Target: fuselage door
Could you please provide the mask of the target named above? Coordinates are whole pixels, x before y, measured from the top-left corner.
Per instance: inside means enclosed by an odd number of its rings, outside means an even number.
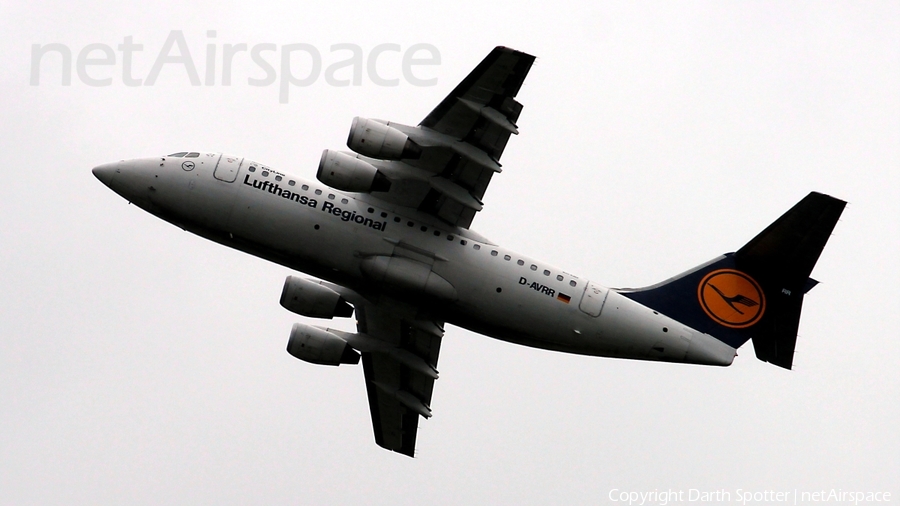
[[[241,165],[243,161],[243,158],[222,154],[219,158],[214,173],[215,178],[222,181],[231,183],[235,181],[236,178]]]
[[[608,294],[608,289],[605,288],[592,282],[588,282],[581,301],[579,307],[582,311],[591,316],[596,317],[600,315],[602,309]]]

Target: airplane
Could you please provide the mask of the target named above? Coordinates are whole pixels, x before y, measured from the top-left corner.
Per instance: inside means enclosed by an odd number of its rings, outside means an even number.
[[[103,184],[143,210],[197,235],[315,277],[287,276],[279,303],[289,311],[312,319],[355,318],[357,333],[297,322],[291,329],[286,349],[294,357],[318,365],[362,364],[375,439],[380,447],[414,458],[419,417],[429,418],[441,342],[447,323],[511,343],[554,351],[604,357],[721,366],[731,365],[739,347],[751,340],[757,359],[791,370],[803,297],[817,282],[809,276],[847,203],[813,191],[738,250],[722,255],[663,282],[643,289],[614,289],[498,245],[470,229],[492,177],[502,171],[499,160],[511,135],[517,134],[522,106],[515,98],[536,57],[506,47],[496,47],[417,126],[357,117],[352,121],[346,151],[324,150],[313,182],[239,156],[188,150],[164,156],[126,160],[97,166],[91,171]]]

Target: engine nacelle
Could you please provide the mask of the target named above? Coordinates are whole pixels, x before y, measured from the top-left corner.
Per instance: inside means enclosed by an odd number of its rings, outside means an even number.
[[[366,193],[373,191],[389,191],[391,182],[375,167],[357,156],[325,149],[321,156],[316,179],[329,186],[344,191]]]
[[[297,358],[315,364],[324,365],[357,364],[360,358],[359,354],[349,346],[346,341],[324,329],[296,322],[293,326],[287,346],[288,353]]]
[[[349,304],[334,290],[317,282],[293,276],[288,276],[285,281],[280,302],[282,306],[290,311],[300,315],[315,318],[350,317],[353,313],[353,307]]]
[[[422,152],[421,148],[404,133],[386,124],[370,119],[357,117],[353,120],[347,143],[348,147],[357,153],[374,158],[398,160],[405,158],[419,158]]]

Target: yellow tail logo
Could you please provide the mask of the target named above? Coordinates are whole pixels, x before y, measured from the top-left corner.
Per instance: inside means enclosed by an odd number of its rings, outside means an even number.
[[[698,287],[698,299],[703,310],[711,319],[724,326],[731,328],[744,328],[752,326],[761,319],[765,311],[765,298],[762,290],[757,282],[745,273],[731,269],[719,269],[708,274],[702,279]]]

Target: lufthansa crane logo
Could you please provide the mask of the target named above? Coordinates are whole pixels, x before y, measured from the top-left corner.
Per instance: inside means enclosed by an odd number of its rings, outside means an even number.
[[[765,299],[762,289],[756,281],[746,274],[736,270],[728,269],[720,269],[707,274],[701,281],[698,287],[698,296],[701,307],[708,316],[721,325],[732,328],[745,328],[756,324],[762,317],[765,311]]]

